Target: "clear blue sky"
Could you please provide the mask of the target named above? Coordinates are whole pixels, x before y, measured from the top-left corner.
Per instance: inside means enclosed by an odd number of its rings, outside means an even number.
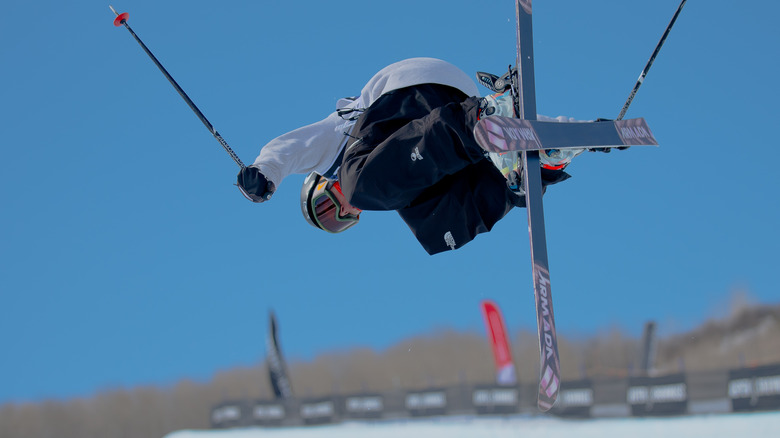
[[[394,212],[365,212],[359,226],[341,235],[328,235],[305,224],[297,202],[303,175],[288,178],[271,202],[257,206],[245,200],[233,185],[238,169],[124,29],[114,27],[108,1],[62,2],[7,0],[0,15],[0,126],[0,402],[86,396],[107,388],[173,383],[183,378],[207,381],[216,371],[261,363],[269,309],[278,314],[282,347],[290,360],[308,360],[333,349],[368,346],[381,350],[411,336],[445,327],[484,331],[478,304],[487,297],[500,304],[510,329],[535,327],[526,211],[515,210],[491,231],[458,251],[429,257]],[[647,319],[656,319],[665,333],[692,327],[722,310],[734,289],[747,288],[759,302],[778,303],[777,269],[780,219],[778,159],[778,2],[689,1],[627,115],[646,117],[662,147],[581,156],[568,168],[575,178],[547,191],[545,207],[554,301],[559,332],[565,335],[594,333],[616,325],[636,334]],[[113,1],[116,10],[129,12],[131,25],[245,162],[252,162],[265,142],[284,132],[326,117],[340,97],[356,94],[377,69],[406,57],[429,56],[448,60],[471,74],[479,69],[501,73],[514,61],[514,4],[512,0],[281,2]],[[625,1],[536,0],[534,14],[538,112],[586,119],[616,116],[676,8],[679,0]]]

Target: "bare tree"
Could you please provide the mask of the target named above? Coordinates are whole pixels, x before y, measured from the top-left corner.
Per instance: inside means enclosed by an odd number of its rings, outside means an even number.
[[[219,372],[207,384],[183,380],[169,388],[144,387],[103,391],[89,398],[0,405],[0,436],[19,438],[137,438],[160,437],[175,430],[209,428],[211,408],[224,400],[272,399],[265,363]],[[489,344],[484,333],[438,330],[432,334],[406,339],[383,351],[359,347],[324,354],[311,361],[291,362],[290,373],[295,395],[303,398],[398,390],[411,390],[462,384],[495,383],[495,370]],[[750,306],[743,303],[726,316],[708,321],[696,330],[659,339],[656,368],[661,372],[695,371],[774,363],[780,362],[780,306]],[[559,345],[564,379],[626,377],[639,357],[639,340],[626,335],[619,327],[611,327],[591,336],[560,336]],[[519,330],[511,335],[512,352],[520,383],[535,383],[538,378],[538,340],[535,331]]]

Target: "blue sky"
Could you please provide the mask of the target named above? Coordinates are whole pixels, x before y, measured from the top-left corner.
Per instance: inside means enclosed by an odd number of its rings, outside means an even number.
[[[184,378],[206,381],[217,371],[261,363],[269,309],[278,314],[282,347],[290,360],[308,360],[333,349],[367,346],[381,350],[412,336],[444,328],[484,331],[478,301],[489,297],[501,306],[509,329],[535,327],[526,211],[516,209],[488,233],[458,251],[429,257],[394,212],[364,212],[360,226],[336,237],[314,229],[304,222],[297,202],[303,175],[287,178],[272,201],[258,206],[246,201],[233,185],[237,168],[123,27],[115,29],[107,2],[87,1],[63,7],[59,2],[8,0],[0,17],[0,123],[3,127],[0,172],[0,402],[84,396],[109,388],[172,383]],[[574,178],[547,191],[545,207],[553,293],[558,329],[562,335],[590,334],[617,325],[637,335],[646,319],[657,319],[663,334],[683,330],[724,311],[734,290],[747,289],[758,302],[777,303],[776,264],[780,245],[776,130],[778,115],[777,2],[689,1],[627,115],[646,118],[662,147],[581,156],[568,168]],[[399,59],[424,55],[448,60],[472,75],[477,69],[502,73],[514,59],[514,4],[510,0],[283,2],[115,1],[114,8],[131,13],[128,21],[244,161],[252,162],[265,142],[282,133],[326,117],[340,97],[356,94],[376,70]],[[616,116],[676,8],[678,0],[535,1],[534,14],[538,112],[587,119]]]

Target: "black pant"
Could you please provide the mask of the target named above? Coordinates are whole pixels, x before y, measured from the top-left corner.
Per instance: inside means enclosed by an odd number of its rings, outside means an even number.
[[[382,96],[363,113],[357,121],[347,146],[339,173],[342,191],[352,205],[365,210],[397,210],[429,254],[458,248],[474,238],[479,233],[488,231],[516,205],[523,205],[523,200],[508,189],[504,178],[486,157],[473,136],[473,128],[477,121],[479,98],[466,96],[457,89],[437,84],[426,84],[396,90]]]
[[[353,205],[364,210],[395,210],[407,206],[424,191],[440,181],[444,176],[453,174],[468,166],[484,159],[484,153],[474,139],[472,132],[476,119],[477,98],[469,98],[457,89],[441,85],[426,84],[393,91],[382,96],[361,115],[352,131],[353,138],[348,142],[339,175],[343,192]]]

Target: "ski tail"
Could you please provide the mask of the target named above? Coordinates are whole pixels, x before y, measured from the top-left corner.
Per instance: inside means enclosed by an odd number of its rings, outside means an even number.
[[[558,354],[557,339],[550,286],[550,279],[548,270],[540,265],[535,265],[533,270],[536,295],[537,320],[538,324],[540,349],[540,378],[538,400],[538,405],[541,410],[546,411],[550,410],[556,402],[560,387],[561,374],[560,369],[560,362]]]

